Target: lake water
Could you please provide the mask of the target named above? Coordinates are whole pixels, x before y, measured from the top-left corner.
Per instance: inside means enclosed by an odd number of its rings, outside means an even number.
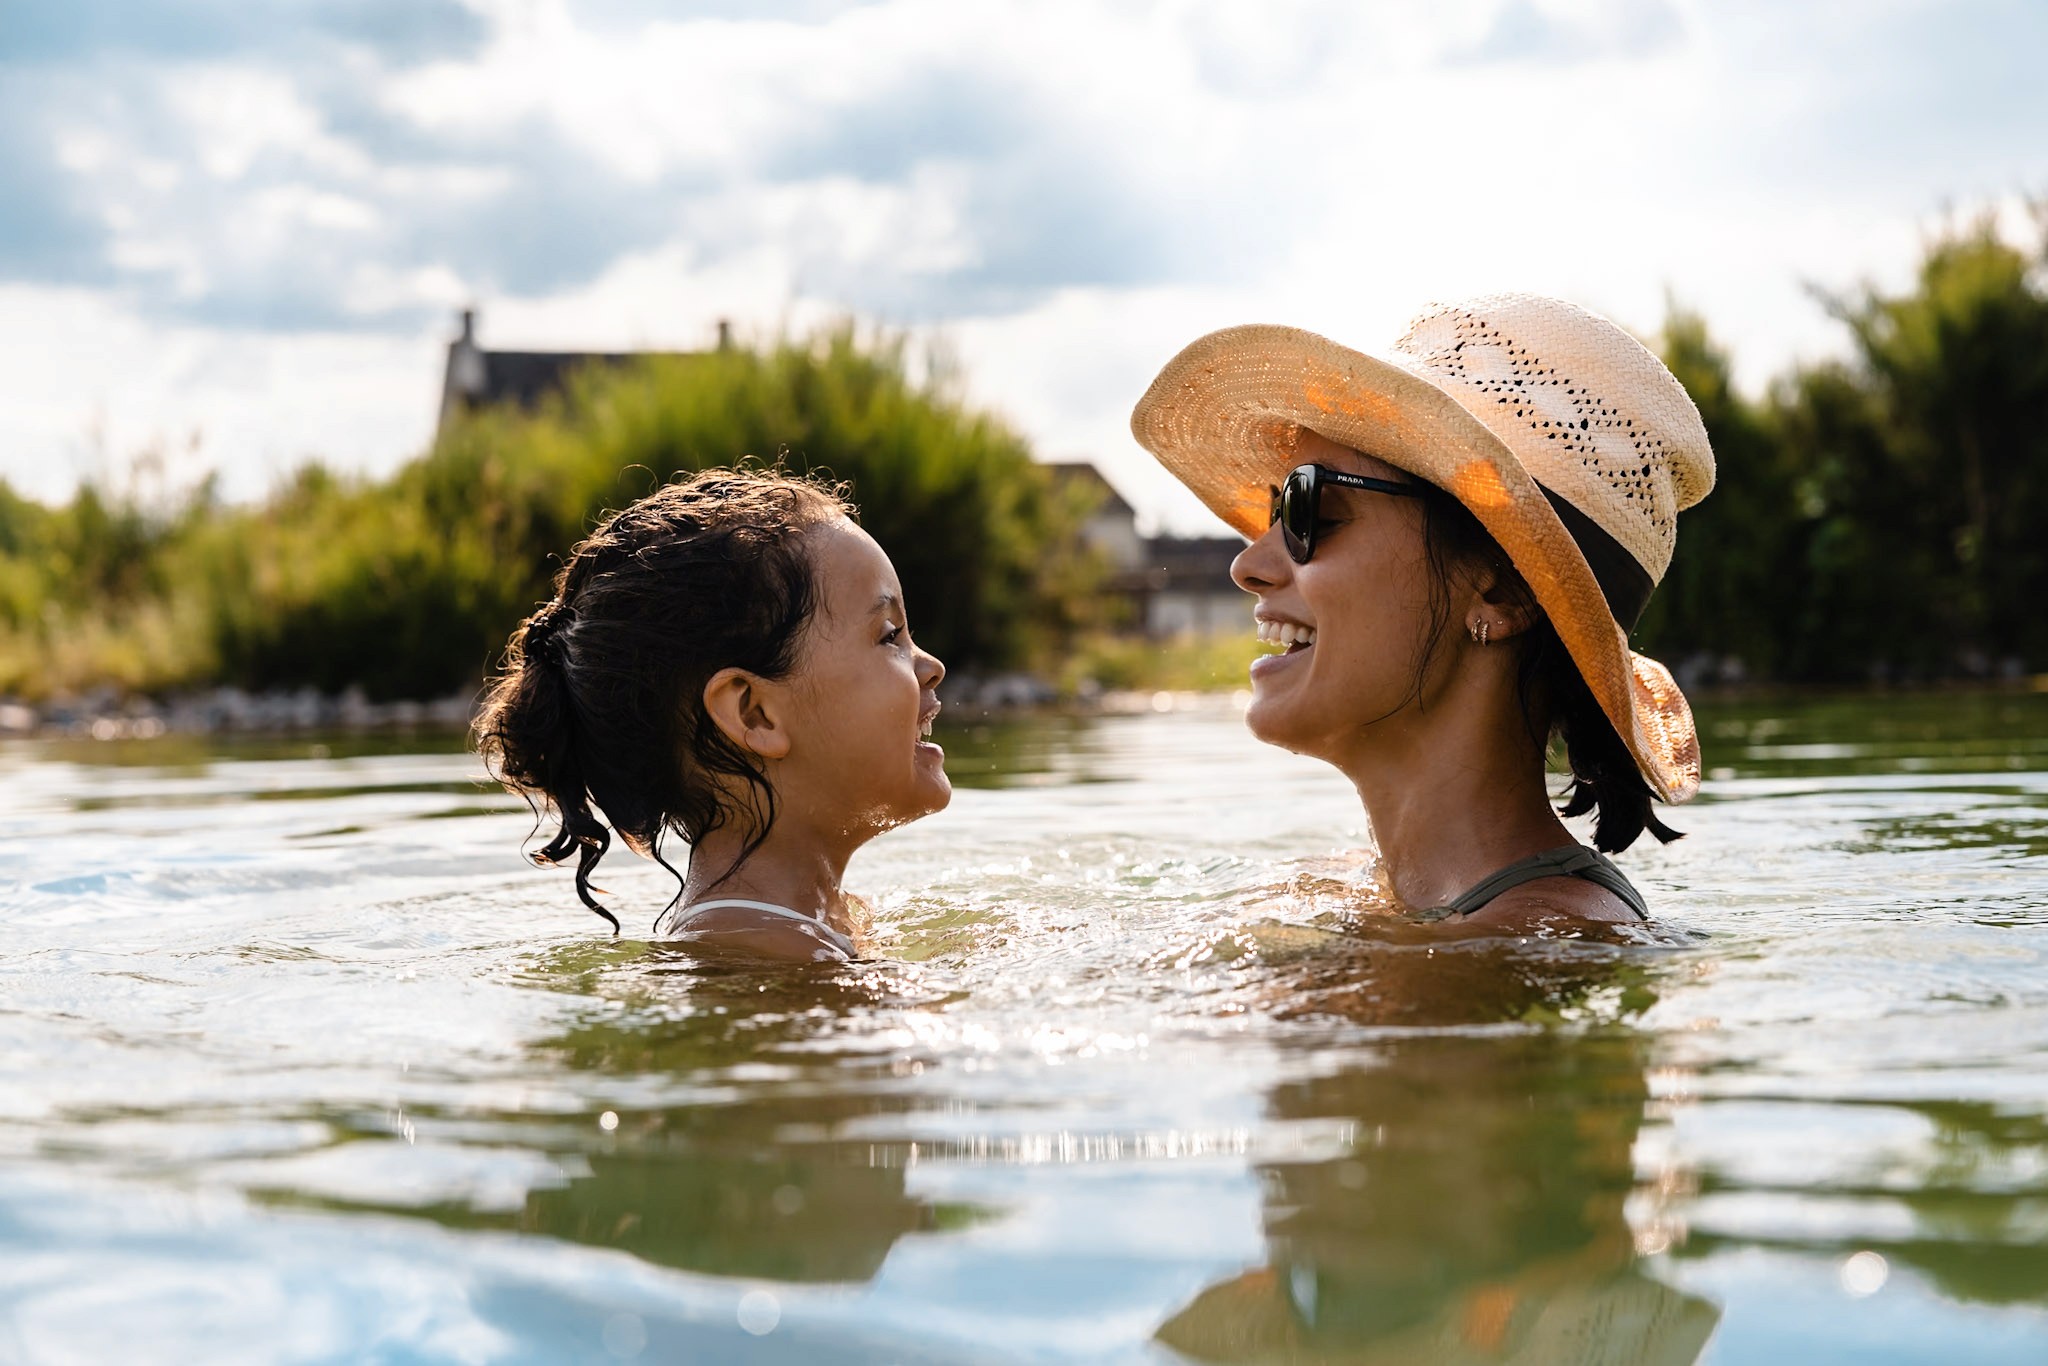
[[[458,742],[29,742],[0,747],[0,1361],[1015,1362],[2048,1362],[2048,696],[1961,696],[1701,707],[1710,776],[1677,844],[1623,855],[1659,922],[1592,940],[1443,940],[1369,916],[1359,808],[1333,772],[1253,743],[1225,701],[1151,715],[1023,721],[949,736],[955,805],[863,852],[850,883],[876,903],[886,961],[772,976],[710,966],[604,927],[574,904],[567,874],[523,865],[524,807],[481,787]],[[641,934],[669,895],[661,871],[620,856],[598,878]]]

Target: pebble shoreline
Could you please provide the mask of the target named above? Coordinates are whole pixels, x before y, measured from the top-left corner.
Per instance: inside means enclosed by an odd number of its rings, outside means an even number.
[[[0,698],[0,738],[88,738],[108,741],[158,738],[165,735],[328,733],[468,729],[479,695],[465,692],[431,700],[372,701],[359,688],[332,695],[309,689],[251,692],[231,686],[155,698],[122,695],[109,691],[40,703]],[[1065,704],[1088,710],[1158,710],[1158,696],[1178,698],[1183,694],[1132,694],[1095,690],[1064,699],[1042,680],[1021,673],[948,680],[941,693],[947,709],[955,715],[980,716]]]
[[[149,739],[169,734],[218,734],[311,731],[341,732],[464,728],[469,724],[476,698],[466,693],[437,699],[374,702],[358,689],[331,695],[310,689],[252,692],[225,687],[161,698],[127,697],[106,693],[36,704],[0,699],[0,736],[93,738],[103,740]]]

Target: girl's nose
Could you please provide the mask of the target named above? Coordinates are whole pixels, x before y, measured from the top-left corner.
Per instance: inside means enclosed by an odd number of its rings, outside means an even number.
[[[1292,563],[1283,546],[1281,529],[1276,524],[1240,552],[1232,563],[1231,576],[1234,583],[1245,592],[1256,594],[1264,593],[1287,582],[1291,575]]]
[[[926,691],[935,690],[946,675],[946,667],[939,658],[919,648],[916,653],[917,674],[921,687]]]

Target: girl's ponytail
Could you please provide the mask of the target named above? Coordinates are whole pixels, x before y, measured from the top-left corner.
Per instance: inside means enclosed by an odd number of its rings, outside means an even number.
[[[589,882],[590,872],[609,849],[612,833],[595,815],[577,741],[574,700],[565,675],[565,650],[558,637],[573,626],[573,614],[557,599],[533,614],[514,636],[504,671],[491,693],[477,724],[478,745],[493,776],[526,796],[539,818],[552,809],[561,825],[552,840],[532,856],[538,864],[559,865],[574,851],[578,856],[575,883],[579,900],[619,931],[619,920],[593,897]]]

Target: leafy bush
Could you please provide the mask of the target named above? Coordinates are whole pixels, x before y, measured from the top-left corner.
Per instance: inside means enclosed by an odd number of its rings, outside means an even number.
[[[63,508],[47,509],[0,489],[0,690],[37,696],[101,685],[151,692],[214,680],[253,686],[363,687],[372,697],[431,696],[477,685],[519,619],[548,596],[558,562],[602,515],[679,473],[751,459],[848,481],[866,526],[895,559],[920,641],[958,668],[1045,664],[1074,630],[1096,619],[1099,567],[1077,537],[1087,494],[1057,487],[1018,435],[935,384],[912,381],[899,341],[864,341],[845,326],[806,341],[584,369],[536,413],[497,409],[457,418],[430,451],[380,483],[305,468],[257,507],[221,508],[209,489],[161,515],[88,486]]]

